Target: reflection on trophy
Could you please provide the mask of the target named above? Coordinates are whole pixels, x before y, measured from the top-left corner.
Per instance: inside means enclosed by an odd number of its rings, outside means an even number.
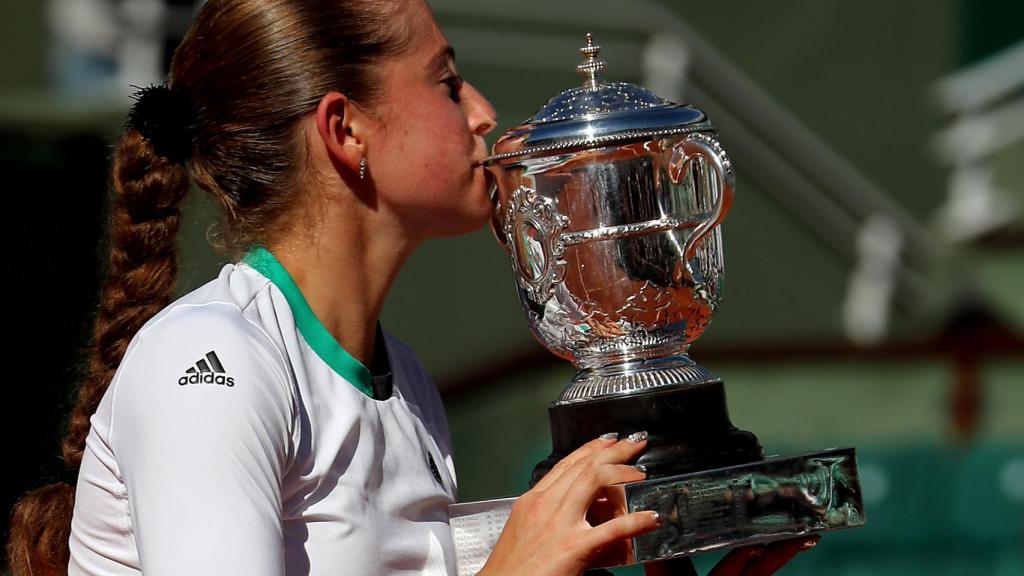
[[[660,530],[636,539],[622,558],[602,559],[603,565],[658,560],[865,523],[853,448],[766,459],[756,436],[731,425],[722,381],[688,357],[689,348],[709,324],[723,291],[723,251],[720,225],[730,209],[734,193],[734,170],[707,116],[697,108],[668,101],[635,84],[603,82],[600,49],[588,34],[580,66],[585,82],[554,97],[528,121],[502,135],[485,164],[495,178],[493,229],[508,253],[525,316],[535,337],[551,352],[573,363],[579,371],[549,410],[554,451],[534,469],[533,482],[574,449],[605,432],[649,431],[648,449],[638,461],[648,469],[648,481],[623,485],[622,501],[628,511],[657,510],[668,520]]]

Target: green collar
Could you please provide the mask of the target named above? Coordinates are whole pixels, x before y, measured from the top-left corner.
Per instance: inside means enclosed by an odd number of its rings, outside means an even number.
[[[271,280],[284,295],[292,311],[298,329],[312,349],[341,377],[349,382],[366,395],[373,398],[373,391],[370,371],[342,347],[315,315],[289,273],[271,252],[263,245],[253,245],[241,260]]]

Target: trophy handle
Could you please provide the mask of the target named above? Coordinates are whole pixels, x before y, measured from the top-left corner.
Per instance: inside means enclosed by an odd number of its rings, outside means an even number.
[[[693,133],[676,145],[673,156],[681,152],[684,160],[683,166],[688,170],[692,170],[694,157],[699,156],[705,159],[714,173],[714,182],[703,181],[717,189],[714,206],[707,219],[698,224],[683,245],[683,256],[685,264],[681,270],[690,284],[699,284],[691,267],[691,260],[695,254],[698,243],[717,226],[721,224],[732,205],[734,194],[735,179],[731,164],[720,143],[715,139],[703,133]]]

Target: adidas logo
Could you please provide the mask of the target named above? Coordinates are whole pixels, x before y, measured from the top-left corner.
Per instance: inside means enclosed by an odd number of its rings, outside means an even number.
[[[194,367],[188,368],[185,373],[177,382],[181,386],[200,383],[224,385],[230,387],[234,387],[234,377],[227,376],[224,368],[215,352],[211,350],[205,357],[197,361]]]

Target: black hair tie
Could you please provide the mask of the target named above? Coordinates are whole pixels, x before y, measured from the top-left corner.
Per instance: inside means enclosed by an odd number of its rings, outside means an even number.
[[[184,91],[170,87],[165,81],[164,83],[143,88],[132,86],[139,89],[131,96],[135,101],[128,114],[125,129],[137,129],[145,140],[151,144],[157,154],[176,162],[183,162],[191,156],[196,126],[193,109]]]

